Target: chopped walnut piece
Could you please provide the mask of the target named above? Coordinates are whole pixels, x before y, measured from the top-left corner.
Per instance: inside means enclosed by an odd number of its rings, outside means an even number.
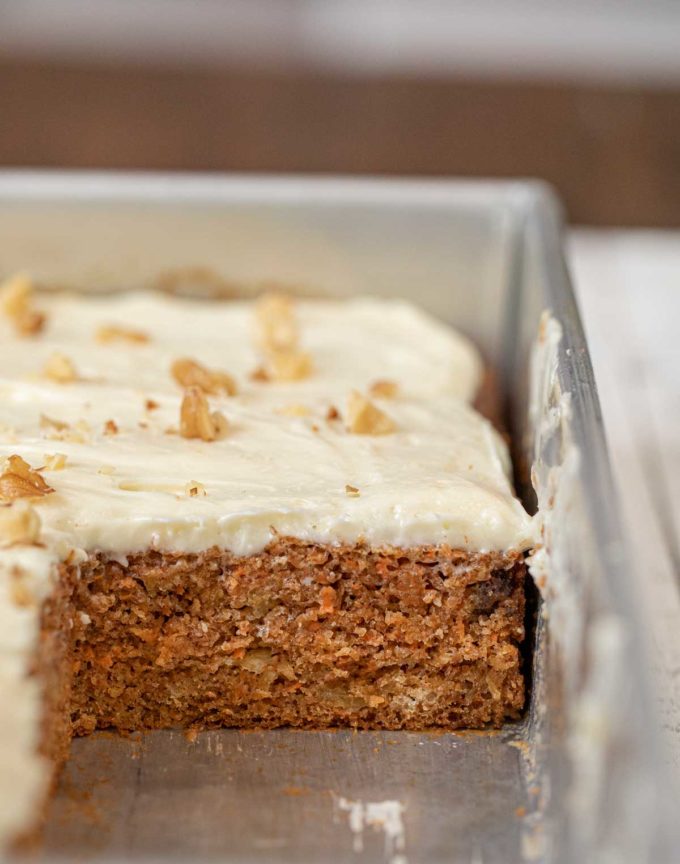
[[[39,423],[41,429],[52,429],[58,431],[64,431],[70,428],[68,423],[51,418],[44,414],[41,413]]]
[[[41,520],[35,509],[28,501],[17,500],[9,504],[0,507],[0,546],[5,547],[15,545],[29,545],[37,543],[40,535]]]
[[[132,343],[141,344],[149,342],[150,338],[148,334],[142,331],[116,325],[104,325],[99,327],[96,333],[96,338],[99,343],[109,343],[115,341],[124,341]]]
[[[371,401],[356,391],[352,391],[348,399],[347,408],[347,425],[348,431],[354,434],[381,435],[394,432],[396,427],[391,418],[374,405]]]
[[[205,441],[213,441],[225,435],[228,429],[227,419],[219,412],[210,412],[208,402],[202,389],[197,386],[191,386],[185,391],[180,410],[180,435],[188,439],[199,438]]]
[[[55,491],[46,482],[42,476],[21,457],[17,455],[10,455],[4,464],[2,474],[0,474],[0,498],[11,500],[23,498],[41,497]]]
[[[108,419],[105,423],[103,429],[103,435],[116,435],[119,431],[119,427],[113,419]]]
[[[41,413],[40,418],[40,428],[46,431],[44,437],[53,440],[68,441],[74,443],[86,443],[90,432],[89,424],[85,421],[81,420],[73,427],[68,423],[51,418]]]
[[[14,318],[22,314],[29,308],[33,290],[32,282],[29,276],[25,273],[17,273],[4,281],[0,286],[0,305],[4,314],[10,318]]]
[[[259,382],[266,382],[270,380],[270,376],[266,369],[261,365],[251,372],[249,376],[251,380]]]
[[[276,293],[263,294],[257,301],[255,309],[259,344],[264,351],[268,352],[294,349],[297,345],[298,335],[292,299],[287,295]]]
[[[141,492],[159,492],[175,494],[179,491],[176,485],[165,483],[156,483],[144,481],[122,481],[118,483],[118,488],[124,491]]]
[[[29,277],[25,274],[17,274],[5,281],[0,288],[0,305],[5,315],[10,318],[17,332],[23,336],[34,335],[42,330],[45,322],[44,314],[32,308],[33,285]]]
[[[190,358],[182,358],[172,362],[171,373],[176,382],[184,388],[195,386],[200,388],[205,394],[216,395],[223,394],[233,396],[238,392],[234,378],[226,372],[208,369]]]
[[[369,388],[370,395],[376,398],[381,398],[390,399],[396,397],[398,390],[398,385],[395,381],[384,379],[380,379],[372,383]]]
[[[284,406],[277,410],[277,413],[289,417],[305,417],[310,415],[311,411],[307,406],[295,403],[285,406]]]
[[[66,356],[60,353],[54,353],[49,359],[43,370],[43,375],[48,378],[58,383],[68,383],[77,379],[77,374],[74,366],[71,360]]]
[[[290,381],[299,380],[308,377],[312,370],[312,364],[310,355],[304,352],[293,350],[278,350],[271,353],[268,359],[269,374],[272,379],[278,381]]]
[[[14,567],[10,572],[11,581],[10,586],[11,598],[15,605],[21,608],[37,607],[37,598],[26,581],[26,571],[19,567]],[[31,541],[30,546],[37,542],[37,536],[35,541]],[[29,545],[27,541],[23,541],[24,545]]]
[[[191,481],[185,485],[185,492],[189,497],[193,497],[206,496],[207,494],[206,490],[203,484],[196,481]]]
[[[31,336],[41,332],[45,324],[46,318],[44,314],[36,310],[27,310],[26,312],[16,317],[14,320],[15,327],[18,333],[23,336]]]
[[[356,487],[350,484],[346,484],[345,489],[345,493],[350,497],[360,497],[360,490]]]
[[[67,455],[60,453],[56,453],[54,454],[46,454],[44,458],[45,460],[44,470],[49,471],[56,471],[63,470],[67,463]]]

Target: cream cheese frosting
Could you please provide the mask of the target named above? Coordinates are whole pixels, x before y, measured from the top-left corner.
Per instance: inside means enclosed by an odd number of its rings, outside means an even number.
[[[498,434],[468,405],[479,385],[482,367],[478,354],[468,340],[401,300],[305,301],[295,306],[302,345],[314,362],[310,377],[290,382],[257,382],[248,377],[260,360],[254,335],[252,302],[208,303],[151,294],[127,294],[113,297],[48,297],[40,305],[47,317],[45,333],[36,338],[19,338],[5,330],[0,352],[0,455],[18,454],[34,467],[45,465],[45,454],[59,452],[67,456],[64,470],[42,472],[56,492],[38,501],[45,543],[122,554],[150,547],[193,552],[216,544],[244,556],[262,549],[276,533],[323,543],[352,542],[406,546],[443,543],[471,550],[525,548],[531,544],[530,520],[510,489],[508,452]],[[170,374],[171,363],[181,356],[191,357],[208,367],[226,371],[237,380],[238,396],[208,396],[210,407],[226,416],[230,429],[221,441],[188,440],[169,431],[178,428],[182,391]],[[325,420],[331,405],[343,416],[351,389],[364,392],[378,378],[398,382],[397,398],[373,400],[396,424],[396,432],[379,436],[350,434],[342,423]],[[110,325],[139,328],[148,334],[149,342],[96,341],[97,328]],[[78,378],[61,384],[39,375],[55,352],[70,359]],[[77,431],[74,439],[50,425],[50,419]],[[206,493],[192,497],[184,490],[194,480]],[[359,490],[358,496],[347,497],[347,484]],[[117,434],[107,434],[106,422],[113,421]]]
[[[254,333],[254,304],[244,301],[200,301],[151,293],[90,296],[55,293],[36,298],[47,319],[43,333],[30,337],[18,335],[9,320],[0,318],[0,457],[17,454],[34,468],[49,465],[48,453],[66,456],[64,468],[40,472],[55,492],[32,502],[40,517],[42,546],[0,548],[0,690],[16,709],[0,711],[0,838],[21,827],[47,774],[36,748],[40,701],[36,683],[25,674],[39,628],[38,603],[49,592],[52,565],[73,550],[121,555],[149,548],[193,552],[217,545],[244,556],[261,550],[276,533],[319,543],[365,543],[402,546],[446,544],[472,551],[528,549],[533,541],[533,523],[512,492],[508,451],[500,436],[471,406],[484,371],[479,354],[467,339],[408,303],[364,298],[347,301],[301,300],[294,305],[301,346],[314,364],[310,376],[290,382],[254,381],[251,374],[262,361]],[[220,440],[187,439],[178,434],[182,392],[169,369],[182,356],[234,376],[238,395],[207,396],[211,409],[223,413],[229,428]],[[391,419],[395,431],[382,435],[353,435],[345,425],[348,398],[353,389],[365,394],[377,378],[398,383],[395,398],[372,398],[374,405]],[[9,572],[16,566],[29,573],[37,605],[20,609],[9,596]],[[55,353],[69,359],[76,379],[60,383],[41,373]],[[148,334],[148,341],[97,340],[100,327],[134,328]],[[341,418],[328,420],[334,408]]]

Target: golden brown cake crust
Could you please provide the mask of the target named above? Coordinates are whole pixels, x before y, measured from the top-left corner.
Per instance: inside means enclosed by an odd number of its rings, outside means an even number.
[[[69,566],[62,566],[62,579],[73,585],[72,618],[73,684],[71,710],[74,734],[85,734],[97,728],[140,729],[170,727],[306,727],[352,726],[363,728],[411,729],[497,726],[521,713],[525,697],[519,648],[524,637],[524,562],[521,553],[471,553],[446,547],[372,548],[363,545],[325,546],[280,537],[259,554],[240,558],[216,547],[200,554],[147,552],[128,556],[126,564],[96,554],[81,565],[77,579]]]

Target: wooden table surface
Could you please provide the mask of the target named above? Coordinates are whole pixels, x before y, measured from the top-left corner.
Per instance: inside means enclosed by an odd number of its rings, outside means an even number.
[[[569,259],[591,352],[600,395],[616,483],[619,489],[624,528],[639,589],[639,597],[654,628],[650,633],[650,657],[659,696],[659,715],[663,728],[664,753],[680,778],[680,331],[680,232],[575,230],[569,238]]]

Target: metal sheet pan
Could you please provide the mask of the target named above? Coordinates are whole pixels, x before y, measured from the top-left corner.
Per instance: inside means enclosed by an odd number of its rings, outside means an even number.
[[[531,507],[537,497],[544,520],[544,547],[533,568],[544,585],[535,638],[531,697],[525,720],[493,734],[214,731],[191,740],[172,730],[129,738],[99,735],[76,741],[48,815],[44,858],[76,860],[216,860],[232,862],[444,862],[583,861],[660,862],[677,860],[678,837],[672,816],[672,797],[658,756],[653,701],[645,675],[645,630],[650,623],[640,621],[620,536],[595,385],[582,330],[561,251],[559,206],[549,189],[535,182],[412,181],[4,172],[0,177],[0,274],[28,268],[43,285],[107,291],[141,286],[239,294],[269,280],[314,293],[402,295],[471,334],[501,374],[522,492]]]

